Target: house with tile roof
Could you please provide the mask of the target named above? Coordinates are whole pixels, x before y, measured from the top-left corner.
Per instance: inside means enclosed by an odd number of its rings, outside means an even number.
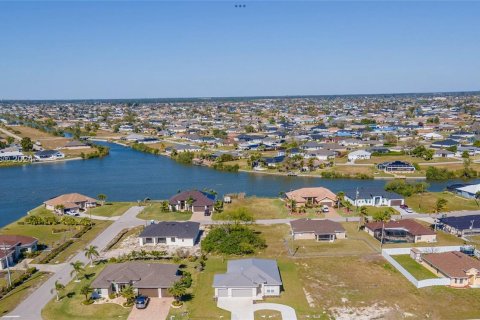
[[[77,193],[71,193],[58,196],[44,202],[45,208],[58,214],[75,214],[88,209],[89,208],[96,207],[98,203],[96,199]]]
[[[405,242],[409,243],[428,242],[436,242],[436,233],[431,229],[419,223],[412,219],[403,219],[405,220],[389,221],[384,223],[380,221],[367,223],[365,225],[365,231],[380,241],[383,239],[384,243],[398,243]],[[383,238],[382,235],[382,229],[383,231]]]
[[[198,212],[203,213],[206,215],[210,215],[214,210],[215,196],[196,190],[187,190],[179,193],[170,198],[169,201],[170,210],[175,211],[190,211],[194,213]]]
[[[326,188],[322,187],[313,187],[309,188],[303,188],[291,191],[285,194],[287,200],[296,200],[296,206],[299,207],[307,205],[313,205],[315,206],[326,205],[332,208],[335,203],[337,197],[333,192]]]
[[[293,240],[308,240],[310,239],[318,241],[327,241],[332,242],[338,239],[346,239],[346,231],[340,223],[328,219],[322,220],[315,220],[304,218],[306,219],[302,219],[294,220],[290,222],[292,236]]]

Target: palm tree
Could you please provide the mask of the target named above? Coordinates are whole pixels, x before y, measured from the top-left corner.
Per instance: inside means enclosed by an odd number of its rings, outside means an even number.
[[[85,297],[85,301],[88,301],[89,299],[88,295],[89,297],[90,292],[92,292],[92,290],[89,285],[84,285],[86,286],[82,286],[80,290],[80,294],[84,295]]]
[[[437,217],[434,222],[434,229],[436,232],[437,226],[437,222],[438,214],[446,208],[447,200],[443,198],[439,198],[436,202],[435,205],[434,210]]]
[[[60,299],[60,292],[64,290],[65,288],[65,286],[56,280],[54,286],[56,286],[52,289],[52,293],[54,290],[56,293],[56,301],[59,301]]]
[[[193,212],[193,204],[195,200],[191,197],[189,197],[186,201],[186,203],[188,207],[187,211],[188,210],[189,210]]]
[[[337,196],[337,208],[341,209],[340,208],[340,207],[343,201],[344,201],[345,193],[343,191],[339,191],[341,192],[338,192],[336,196]]]
[[[296,211],[296,205],[297,203],[295,199],[290,199],[289,203],[291,211],[291,213],[297,212]]]
[[[376,220],[382,222],[381,244],[381,248],[383,247],[384,237],[385,222],[387,222],[390,220],[392,213],[392,208],[389,208],[379,215],[376,216]]]
[[[79,276],[84,270],[84,263],[80,261],[74,261],[76,262],[71,262],[70,264],[73,268],[73,269],[70,274],[71,276],[75,274],[76,280],[77,281],[79,281]]]
[[[478,199],[480,199],[480,191],[477,191],[475,194],[474,198],[477,204],[477,206],[480,206],[479,202],[478,204]]]
[[[172,287],[168,289],[168,291],[174,298],[177,303],[179,303],[186,292],[186,289],[184,285],[179,281],[178,281],[174,283]]]
[[[135,298],[135,292],[132,286],[131,285],[127,285],[129,286],[126,286],[121,290],[120,295],[127,300],[127,304],[128,304],[132,303]]]
[[[84,251],[85,255],[90,261],[90,267],[93,267],[93,259],[99,256],[99,252],[97,251],[97,247],[93,245],[89,245],[91,246],[85,248]]]
[[[104,205],[105,202],[107,198],[108,197],[104,194],[99,194],[97,197],[100,202],[101,200],[101,204]]]
[[[368,215],[368,210],[366,206],[363,206],[360,208],[359,217],[358,231],[360,230],[360,226],[363,224],[365,224],[366,218]]]

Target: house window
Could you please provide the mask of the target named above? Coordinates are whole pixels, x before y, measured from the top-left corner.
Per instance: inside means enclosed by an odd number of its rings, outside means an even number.
[[[153,243],[153,238],[145,238],[145,243]]]
[[[171,242],[175,242],[176,240],[176,238],[175,237],[171,237]]]
[[[267,288],[266,291],[267,294],[271,294],[275,293],[275,290],[272,288]]]

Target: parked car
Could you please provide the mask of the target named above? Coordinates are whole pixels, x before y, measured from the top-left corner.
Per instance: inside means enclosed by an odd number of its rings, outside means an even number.
[[[400,208],[403,209],[407,209],[408,207],[408,205],[404,204],[400,205]]]
[[[142,296],[138,296],[135,300],[135,305],[137,309],[145,309],[147,306],[150,299],[148,298],[150,297]]]
[[[327,213],[325,212],[329,212],[329,207],[325,205],[322,207],[322,212]]]
[[[413,213],[413,210],[407,207],[408,208],[404,209],[407,213]]]

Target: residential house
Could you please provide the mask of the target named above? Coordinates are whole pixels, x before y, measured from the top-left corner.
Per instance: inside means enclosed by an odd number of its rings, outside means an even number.
[[[90,147],[89,145],[83,142],[74,140],[66,143],[64,147],[62,149],[74,150],[79,149],[89,149]]]
[[[181,192],[175,195],[169,199],[169,206],[172,211],[191,211],[195,213],[199,212],[209,216],[214,210],[215,196],[196,190],[190,190]]]
[[[355,150],[357,151],[353,151],[348,154],[348,161],[352,162],[356,160],[367,160],[371,158],[371,155],[372,153],[365,150]]]
[[[445,139],[447,140],[442,140],[436,141],[431,143],[431,147],[434,148],[447,148],[457,146],[461,145],[460,144],[459,142],[452,139]]]
[[[132,286],[136,295],[141,295],[151,297],[170,297],[171,295],[167,290],[172,287],[175,282],[180,280],[179,265],[156,263],[132,262],[124,262],[126,263],[110,264],[105,267],[91,284],[93,290],[92,297],[97,298],[108,298],[110,294],[119,294],[125,287]]]
[[[433,159],[434,158],[453,158],[455,157],[455,153],[447,150],[442,149],[438,149],[434,151]]]
[[[145,228],[138,237],[141,246],[148,245],[153,245],[164,244],[170,246],[174,246],[191,247],[195,245],[199,238],[200,232],[200,224],[196,222],[189,222],[162,221],[157,223],[152,223]]]
[[[430,267],[437,275],[451,279],[450,280],[450,286],[458,288],[471,287],[476,288],[480,287],[480,262],[477,258],[471,257],[459,251],[448,251],[450,252],[433,253],[423,254],[421,257],[422,261]]]
[[[303,188],[291,191],[285,194],[287,200],[293,200],[296,202],[296,206],[306,206],[310,205],[315,206],[322,205],[326,205],[333,208],[337,198],[333,192],[328,189],[321,187],[312,187],[310,188]]]
[[[60,214],[73,214],[81,212],[79,211],[84,211],[89,208],[96,207],[97,203],[96,199],[77,193],[71,193],[69,194],[65,194],[51,199],[44,202],[45,208]]]
[[[12,161],[17,162],[27,162],[32,161],[32,157],[28,155],[26,155],[19,151],[8,151],[0,150],[0,162]]]
[[[34,155],[34,159],[38,161],[50,161],[64,158],[65,156],[65,154],[57,150],[44,150],[40,151],[37,151]]]
[[[290,222],[291,229],[291,233],[294,240],[299,240],[310,239],[318,241],[327,241],[332,242],[338,239],[346,239],[346,231],[340,223],[330,220],[321,220],[303,219],[299,219]]]
[[[392,173],[390,172],[397,173],[410,173],[415,171],[415,167],[411,164],[405,161],[401,161],[397,160],[396,161],[388,162],[384,162],[377,165],[378,170],[382,170],[387,173]]]
[[[480,215],[467,215],[463,216],[453,216],[440,218],[439,221],[443,226],[443,230],[450,233],[458,236],[462,236],[474,234],[480,234]]]
[[[23,252],[33,252],[37,250],[38,239],[32,237],[19,235],[0,235],[0,270],[5,269],[14,265],[16,261],[21,258]]]
[[[361,207],[362,206],[399,206],[404,204],[404,198],[400,195],[396,193],[387,191],[383,189],[379,188],[360,188],[355,190],[351,189],[345,192],[345,199],[353,205]]]
[[[477,199],[477,194],[480,194],[480,184],[471,184],[469,185],[463,185],[452,190],[452,191],[461,196],[465,198],[472,199]]]
[[[236,298],[238,297],[251,298],[254,300],[261,300],[267,296],[279,296],[281,291],[282,283],[279,270],[276,261],[271,259],[266,259],[250,258],[252,259],[229,260],[227,264],[227,272],[223,274],[216,274],[214,277],[213,286],[215,289],[214,298]]]
[[[382,237],[384,243],[395,243],[406,242],[410,243],[427,242],[436,242],[436,236],[435,232],[412,219],[403,219],[405,220],[389,221],[384,223],[382,222],[370,222],[365,224],[365,231],[376,238],[377,240],[382,241]],[[383,231],[383,238],[382,235],[382,229]]]

